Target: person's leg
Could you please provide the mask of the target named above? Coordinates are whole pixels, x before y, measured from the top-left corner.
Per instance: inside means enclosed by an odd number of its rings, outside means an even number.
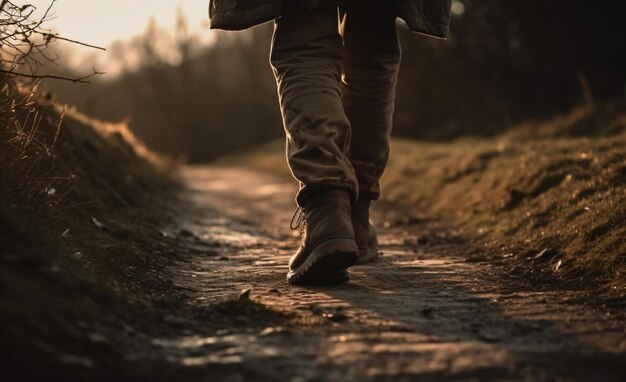
[[[344,72],[342,83],[344,109],[352,127],[352,136],[349,155],[359,183],[359,196],[375,201],[380,195],[379,180],[386,166],[389,154],[389,138],[391,133],[397,75],[401,57],[400,47],[395,24],[395,14],[388,2],[372,0],[346,0],[347,13],[343,22],[343,35],[345,47]]]
[[[312,197],[323,189],[342,188],[349,192],[351,200],[355,200],[358,193],[356,175],[347,155],[351,138],[350,123],[343,110],[340,81],[343,56],[343,43],[338,28],[337,6],[322,6],[309,11],[292,2],[286,2],[286,7],[281,18],[276,21],[270,60],[277,82],[282,115],[287,138],[287,157],[291,171],[302,187],[296,199],[301,207]]]
[[[302,185],[297,197],[298,205],[302,207],[305,222],[302,244],[289,261],[288,282],[296,284],[338,282],[347,281],[346,269],[357,261],[357,250],[351,218],[351,204],[358,196],[358,185],[354,171],[347,155],[350,141],[350,124],[343,110],[340,81],[343,52],[342,40],[338,30],[338,16],[336,6],[323,6],[310,10],[305,9],[293,2],[288,2],[281,18],[276,21],[270,60],[277,80],[280,102],[287,139],[287,159],[292,172]]]
[[[380,192],[380,180],[388,160],[389,152],[389,141],[392,125],[397,75],[401,57],[400,47],[395,24],[395,14],[388,2],[372,0],[346,0],[347,13],[343,23],[343,34],[345,49],[344,72],[342,83],[344,109],[349,119],[352,129],[352,135],[349,156],[359,182],[359,200],[352,206],[353,223],[357,242],[359,246],[359,263],[367,262],[378,256],[378,248],[375,231],[369,222],[369,213],[370,201],[378,199]]]

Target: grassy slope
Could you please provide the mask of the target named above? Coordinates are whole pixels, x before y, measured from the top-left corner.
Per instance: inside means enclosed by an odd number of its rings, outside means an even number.
[[[250,300],[225,301],[208,306],[188,305],[186,291],[174,285],[167,270],[169,265],[188,256],[192,251],[185,233],[177,230],[175,221],[187,206],[177,199],[179,188],[168,162],[153,155],[135,139],[125,125],[115,125],[92,120],[73,110],[64,111],[62,107],[40,98],[37,92],[16,93],[16,84],[4,83],[0,90],[0,243],[0,340],[2,375],[12,381],[29,380],[97,381],[126,380],[161,380],[186,381],[194,371],[165,361],[163,352],[153,339],[187,335],[189,330],[202,335],[221,329],[286,322],[286,317]],[[185,326],[173,325],[165,317],[174,317],[187,322]]]
[[[431,143],[397,139],[392,142],[392,155],[383,180],[384,199],[414,203],[452,223],[466,235],[484,242],[492,254],[505,257],[511,266],[527,276],[538,276],[548,273],[571,281],[596,280],[620,296],[626,294],[626,107],[623,103],[578,108],[567,115],[542,122],[531,122],[501,136],[490,139],[465,139],[447,143]],[[258,169],[288,175],[281,143],[273,142],[248,153],[242,153],[225,158],[222,162],[248,165]]]
[[[0,345],[3,350],[3,372],[12,380],[37,378],[68,380],[70,371],[73,379],[88,379],[94,366],[100,366],[100,379],[124,375],[129,370],[121,370],[121,355],[118,349],[123,325],[131,325],[150,316],[147,296],[156,295],[159,282],[171,288],[167,281],[145,277],[148,272],[169,260],[167,256],[155,257],[148,262],[147,258],[167,247],[158,230],[167,220],[167,213],[154,213],[153,208],[164,208],[168,201],[162,196],[171,194],[176,187],[164,167],[133,139],[126,128],[92,121],[73,111],[66,112],[60,125],[62,109],[41,99],[35,94],[16,94],[8,83],[3,89],[3,106],[10,105],[11,97],[18,104],[2,111],[0,135],[0,307]],[[29,367],[37,359],[37,368]]]

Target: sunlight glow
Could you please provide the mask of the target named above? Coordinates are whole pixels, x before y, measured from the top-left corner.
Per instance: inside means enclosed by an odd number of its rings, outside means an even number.
[[[127,39],[144,31],[148,24],[149,20],[153,17],[159,26],[169,28],[174,27],[177,9],[180,8],[188,18],[190,30],[194,32],[202,30],[208,30],[208,0],[105,0],[56,0],[53,6],[45,26],[68,38],[79,40],[87,43],[105,47],[117,40]],[[42,15],[50,4],[52,0],[16,0],[16,5],[31,4],[37,8],[35,15]]]
[[[33,20],[42,18],[52,3],[52,7],[42,26],[63,37],[106,48],[104,52],[65,42],[56,43],[53,47],[56,52],[59,66],[81,73],[89,72],[92,67],[107,74],[98,77],[103,80],[113,79],[124,70],[135,70],[140,64],[140,54],[136,47],[139,42],[138,37],[148,33],[152,37],[151,44],[156,53],[167,62],[174,64],[180,61],[179,52],[175,47],[180,38],[190,38],[192,52],[215,41],[215,33],[209,30],[208,0],[105,0],[13,0],[16,5],[32,4],[36,9],[31,16]],[[177,15],[181,15],[188,21],[183,37],[176,30]]]

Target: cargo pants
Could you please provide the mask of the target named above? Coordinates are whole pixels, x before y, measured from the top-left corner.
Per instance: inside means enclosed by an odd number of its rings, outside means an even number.
[[[328,188],[342,188],[348,190],[354,202],[359,198],[375,200],[380,196],[380,180],[388,160],[397,76],[401,55],[394,14],[387,1],[373,0],[345,0],[341,18],[336,5],[328,1],[309,10],[295,3],[283,11],[283,16],[275,21],[270,61],[276,78],[284,127],[286,134],[286,152],[289,168],[301,185],[296,200],[299,206],[303,206],[318,193]]]

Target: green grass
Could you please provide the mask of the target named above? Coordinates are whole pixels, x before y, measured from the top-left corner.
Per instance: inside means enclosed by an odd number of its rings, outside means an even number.
[[[411,203],[422,207],[433,215],[448,222],[465,235],[485,244],[490,253],[510,257],[510,266],[528,277],[562,278],[582,286],[602,285],[621,296],[626,295],[626,108],[623,102],[577,108],[569,114],[542,121],[529,122],[495,138],[481,139],[467,138],[445,143],[421,142],[403,139],[393,139],[389,164],[383,179],[383,199]],[[285,162],[282,143],[274,142],[247,153],[239,153],[223,159],[221,163],[243,165],[289,177]]]

